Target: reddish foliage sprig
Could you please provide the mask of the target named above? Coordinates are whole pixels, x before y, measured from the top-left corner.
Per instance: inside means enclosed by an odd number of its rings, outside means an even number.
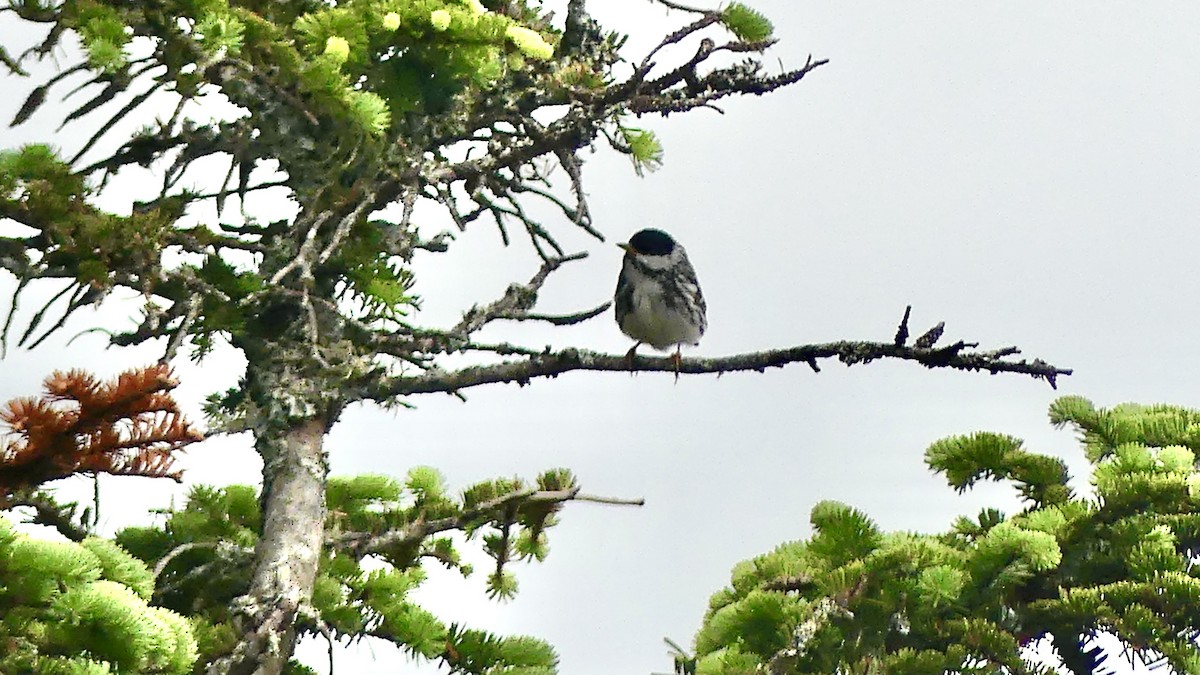
[[[184,417],[170,393],[179,383],[164,364],[130,370],[105,383],[81,369],[54,373],[45,381],[46,394],[40,398],[24,397],[11,400],[0,410],[0,420],[9,426],[10,439],[0,444],[0,500],[13,491],[83,472],[181,479],[181,472],[174,467],[176,451],[204,438]]]

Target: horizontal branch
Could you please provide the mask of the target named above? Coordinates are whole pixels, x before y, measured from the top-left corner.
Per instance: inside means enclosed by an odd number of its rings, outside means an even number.
[[[420,519],[404,527],[379,534],[355,532],[341,534],[327,539],[327,544],[359,556],[384,552],[399,546],[405,546],[417,543],[434,534],[455,530],[461,531],[483,520],[503,519],[505,511],[527,504],[560,504],[570,501],[583,501],[614,505],[643,506],[645,501],[641,498],[631,499],[601,496],[582,493],[578,487],[560,490],[538,490],[534,488],[524,488],[504,494],[454,516],[428,521]]]
[[[491,383],[515,383],[524,385],[536,378],[552,377],[573,371],[661,372],[688,374],[720,374],[742,371],[760,372],[794,363],[804,363],[819,373],[818,360],[835,358],[847,365],[862,364],[881,359],[893,359],[913,361],[930,368],[1022,374],[1045,380],[1055,389],[1058,376],[1072,374],[1071,370],[1057,367],[1039,359],[1014,361],[1007,358],[1020,352],[1014,347],[975,352],[976,345],[960,341],[941,348],[898,345],[892,342],[837,341],[717,357],[686,357],[676,362],[673,358],[636,356],[630,361],[626,356],[571,348],[496,364],[472,366],[450,371],[433,369],[419,375],[393,377],[381,382],[365,398],[382,401],[397,396],[440,392],[453,393],[468,388]]]

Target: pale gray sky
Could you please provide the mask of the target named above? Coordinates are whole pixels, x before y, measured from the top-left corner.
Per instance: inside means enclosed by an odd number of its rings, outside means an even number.
[[[594,254],[553,277],[543,295],[544,309],[568,311],[593,306],[612,294],[621,253],[611,243],[646,225],[667,229],[686,245],[708,299],[710,329],[697,353],[711,355],[837,339],[888,339],[909,302],[916,331],[945,319],[948,338],[1022,347],[1027,353],[1076,370],[1056,391],[1027,378],[932,371],[901,362],[845,368],[830,362],[818,376],[802,365],[763,374],[693,377],[574,373],[530,387],[494,386],[473,391],[466,405],[450,397],[417,399],[418,410],[389,413],[363,407],[347,411],[328,442],[335,473],[404,472],[417,463],[439,467],[455,487],[501,474],[531,476],[554,465],[572,468],[589,492],[647,498],[643,509],[571,505],[551,534],[551,555],[544,564],[517,569],[522,592],[506,605],[484,601],[481,582],[435,574],[421,595],[439,615],[497,631],[538,635],[558,647],[564,675],[640,674],[671,669],[661,637],[689,644],[711,593],[725,585],[733,564],[809,533],[808,512],[817,501],[835,498],[866,510],[885,528],[936,531],[985,504],[1014,505],[1007,490],[988,487],[960,497],[924,469],[923,450],[941,436],[983,429],[1010,433],[1082,470],[1082,454],[1070,433],[1049,428],[1045,408],[1060,393],[1082,394],[1105,406],[1128,400],[1199,406],[1200,353],[1192,344],[1200,213],[1200,6],[1193,2],[803,2],[756,0],[783,40],[770,57],[795,68],[811,53],[832,63],[771,97],[726,103],[724,116],[705,111],[645,124],[659,132],[667,153],[663,169],[639,180],[623,157],[600,151],[585,168],[597,226],[611,238],[605,245],[570,233],[563,240]],[[448,325],[472,302],[496,297],[510,280],[527,278],[535,263],[529,250],[500,250],[495,230],[482,225],[464,234],[446,256],[419,259],[418,276],[429,322]],[[0,397],[31,393],[50,368],[78,366],[109,372],[152,356],[106,351],[94,335],[35,351],[9,353]],[[252,481],[259,463],[246,438],[216,439],[189,452],[187,482]],[[630,344],[607,315],[571,329],[496,326],[493,336],[624,352]],[[173,486],[129,479],[105,481],[107,526],[141,521],[144,510],[165,505]],[[236,379],[241,362],[225,353],[200,368],[184,368],[184,396],[193,402]],[[338,655],[342,673],[432,673],[431,665],[398,667],[399,656],[382,644]],[[640,0],[591,3],[616,28],[668,30],[663,11]],[[46,139],[46,124],[0,130],[0,147]],[[22,96],[5,96],[0,119],[9,120]],[[322,669],[321,644],[303,650]],[[649,38],[631,40],[632,54],[639,56]],[[121,320],[130,310],[117,307],[105,319]]]

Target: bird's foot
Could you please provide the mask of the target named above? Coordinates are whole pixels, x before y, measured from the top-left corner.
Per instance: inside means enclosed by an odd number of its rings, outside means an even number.
[[[679,346],[676,351],[671,357],[671,360],[674,366],[675,378],[675,382],[678,382],[680,375],[680,370],[682,363],[682,359]]]
[[[634,373],[634,360],[636,357],[636,350],[641,343],[639,342],[634,345],[627,353],[624,360],[627,370],[631,371],[631,375]]]

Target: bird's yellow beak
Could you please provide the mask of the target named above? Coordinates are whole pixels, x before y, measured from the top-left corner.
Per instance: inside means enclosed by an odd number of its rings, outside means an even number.
[[[635,254],[634,249],[627,243],[618,243],[616,245],[627,253]]]

